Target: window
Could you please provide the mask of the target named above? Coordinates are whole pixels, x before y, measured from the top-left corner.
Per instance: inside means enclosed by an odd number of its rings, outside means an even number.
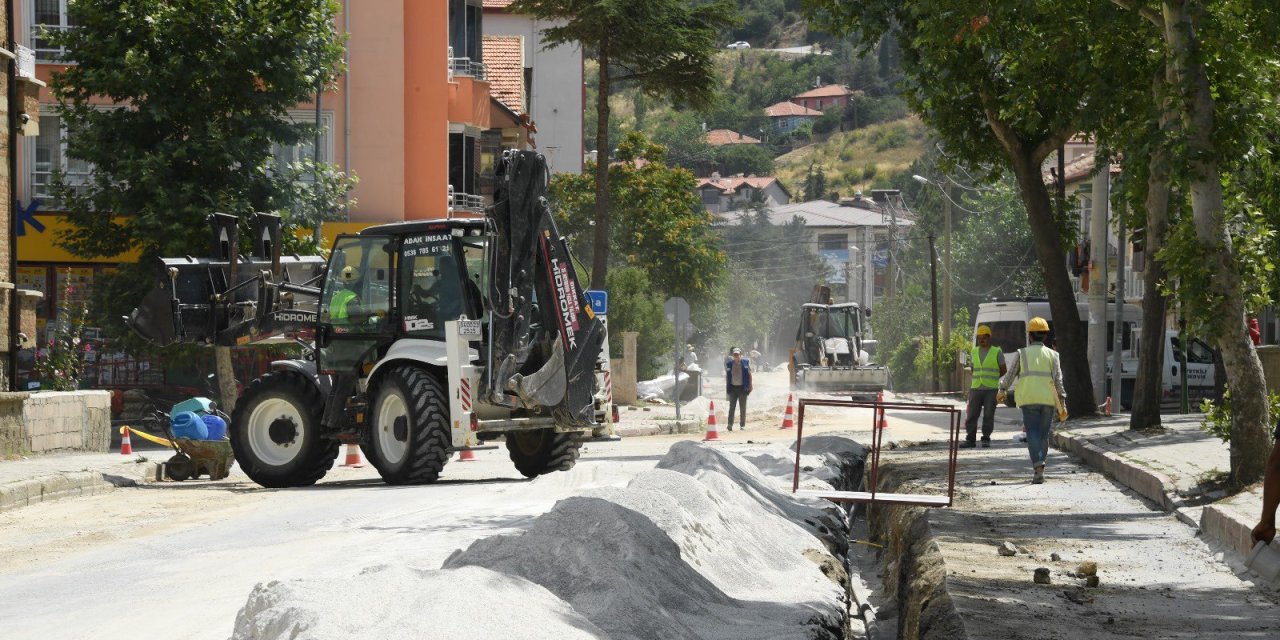
[[[496,168],[502,154],[502,135],[500,130],[486,130],[481,134],[480,141],[479,168],[479,195],[487,196],[490,203],[496,190]]]
[[[482,8],[479,0],[449,0],[449,40],[453,58],[450,62],[455,74],[483,76],[483,67],[478,66],[482,61]]]
[[[823,234],[818,236],[819,251],[833,251],[840,250],[847,251],[849,244],[847,234]]]
[[[460,133],[449,133],[449,184],[453,186],[454,192],[475,195],[479,195],[479,186],[478,181],[480,146],[478,137]]]
[[[318,159],[315,155],[315,135],[310,135],[295,145],[288,146],[277,143],[272,146],[273,163],[276,170],[284,171],[291,165],[315,158],[320,162],[331,162],[334,155],[333,145],[334,113],[322,111],[320,122],[320,147]],[[298,110],[289,112],[287,120],[294,123],[305,123],[310,124],[315,122],[315,111]],[[314,175],[309,173],[300,176],[300,181],[309,182],[314,181]]]
[[[68,14],[68,4],[73,0],[32,0],[28,5],[30,19],[28,23],[29,39],[35,52],[36,60],[43,63],[71,63],[67,52],[64,48],[50,44],[47,34],[57,31],[63,31],[75,26]]]
[[[720,203],[720,191],[716,188],[705,188],[701,190],[701,200],[704,205],[715,205]]]
[[[51,192],[54,173],[62,173],[64,182],[69,185],[87,185],[93,173],[93,165],[82,160],[72,159],[67,156],[67,143],[71,133],[64,129],[58,116],[41,113],[40,134],[33,139],[27,138],[28,193],[28,198],[41,198],[47,203],[51,204],[56,202]]]

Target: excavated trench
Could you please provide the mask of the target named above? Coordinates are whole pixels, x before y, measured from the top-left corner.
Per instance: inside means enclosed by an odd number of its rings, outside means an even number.
[[[849,609],[844,637],[885,640],[890,638],[934,640],[966,638],[964,625],[946,590],[946,567],[929,522],[928,509],[919,506],[897,505],[849,505],[840,508],[845,517],[844,528],[848,536],[848,552],[838,555],[845,561],[846,591]],[[845,454],[840,456],[837,476],[830,481],[834,489],[845,491],[865,491],[869,482],[864,456]],[[881,463],[877,485],[881,492],[909,492],[920,487],[910,472]]]

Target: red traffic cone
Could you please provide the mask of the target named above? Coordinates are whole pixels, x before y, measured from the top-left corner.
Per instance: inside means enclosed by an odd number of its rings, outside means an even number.
[[[709,413],[707,423],[707,431],[703,442],[720,441],[718,434],[716,422],[716,415],[713,401],[711,401],[709,407]]]
[[[1104,416],[1112,416],[1112,396],[1107,396],[1105,400],[1104,409]]]
[[[360,468],[364,466],[361,457],[359,446],[355,444],[348,444],[344,463],[340,466],[345,467]]]
[[[126,426],[121,428],[122,438],[120,451],[122,455],[132,455],[133,451],[132,452],[130,433],[131,432],[129,427]]]
[[[469,449],[463,449],[459,451],[459,461],[473,461],[477,460],[475,453]]]
[[[794,428],[793,395],[789,394],[787,403],[782,423],[780,429],[790,429]]]

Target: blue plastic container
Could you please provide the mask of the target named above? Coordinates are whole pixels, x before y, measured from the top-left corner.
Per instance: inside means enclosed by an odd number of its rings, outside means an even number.
[[[172,429],[175,437],[202,440],[208,439],[208,429],[204,421],[194,412],[187,411],[178,413],[172,416],[171,421]]]
[[[224,419],[216,415],[205,415],[201,417],[207,428],[207,440],[221,440],[225,438],[227,429],[227,425]]]

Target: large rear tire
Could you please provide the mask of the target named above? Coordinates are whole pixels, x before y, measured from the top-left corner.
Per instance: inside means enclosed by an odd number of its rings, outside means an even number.
[[[547,428],[533,431],[523,431],[506,433],[505,439],[510,458],[520,473],[529,478],[557,471],[566,471],[574,467],[580,454],[581,442],[578,433],[556,433],[554,429]]]
[[[253,481],[265,487],[280,488],[310,486],[323,477],[332,466],[340,450],[338,441],[322,437],[320,427],[324,400],[315,384],[299,375],[284,373],[271,373],[254,380],[239,399],[228,427],[232,449],[241,468]]]
[[[441,472],[453,453],[449,421],[449,404],[444,388],[436,377],[418,367],[404,365],[393,367],[379,383],[370,413],[371,424],[365,435],[365,454],[386,483],[395,485],[432,483],[438,480]]]

